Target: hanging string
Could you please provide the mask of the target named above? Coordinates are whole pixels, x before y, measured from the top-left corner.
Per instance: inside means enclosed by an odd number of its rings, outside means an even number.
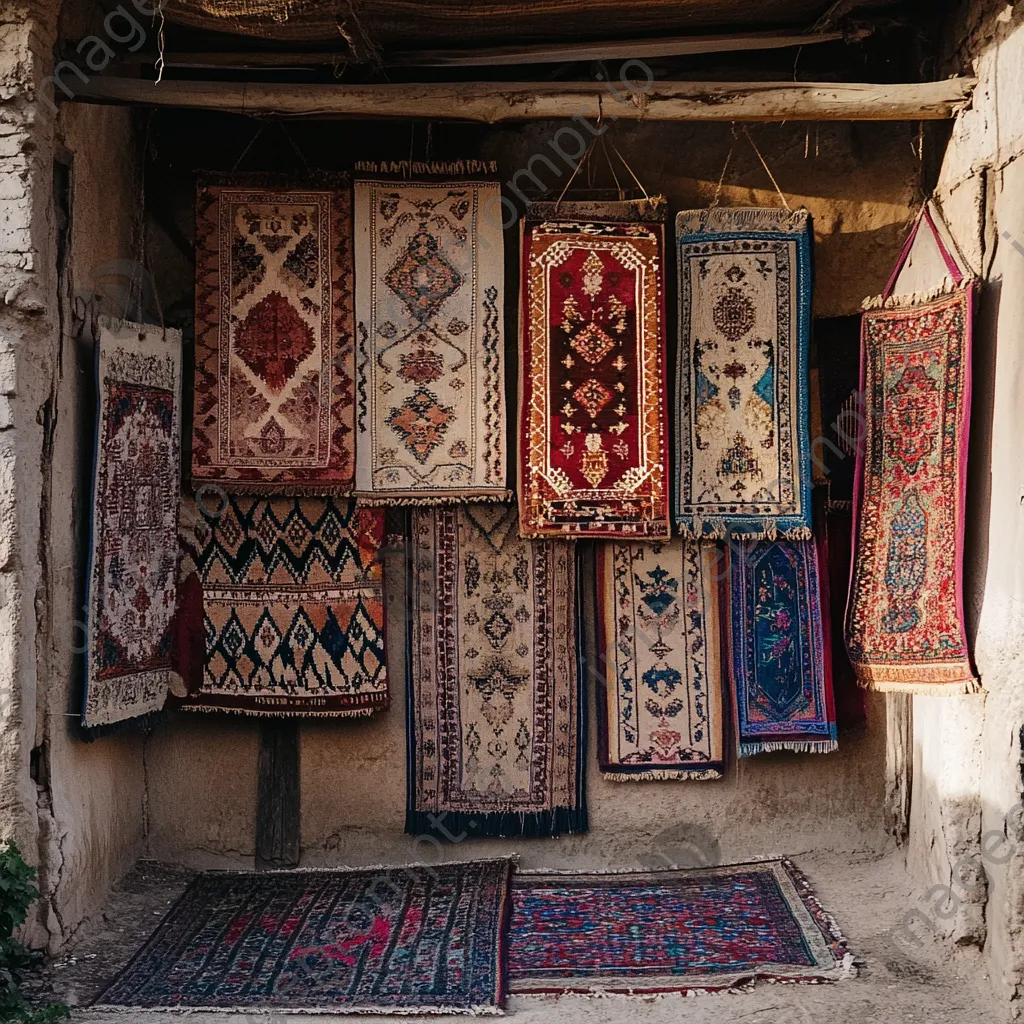
[[[619,199],[623,200],[625,197],[624,191],[619,180],[613,164],[610,157],[604,137],[602,136],[600,141],[602,149],[606,162],[615,184]]]
[[[763,157],[760,151],[745,125],[740,128],[753,148],[756,154],[778,194],[787,212],[792,212],[787,200],[777,183],[775,178]]]
[[[309,164],[301,150],[285,126],[284,122],[278,121],[278,125],[291,145],[293,150],[298,157],[308,175],[310,169]]]
[[[257,140],[266,128],[266,122],[261,124],[232,167],[230,172],[234,173]]]
[[[634,181],[643,193],[645,200],[650,201],[650,197],[643,185],[621,153],[612,138],[610,141],[613,150],[632,177]]]
[[[589,161],[598,140],[598,136],[595,136],[590,142],[585,153],[580,161],[573,170],[573,172],[555,203],[555,214],[557,217],[559,207],[572,183],[579,172]],[[598,126],[601,122],[600,114],[597,121]]]
[[[738,138],[735,123],[731,124],[732,142],[728,151],[718,180],[713,198],[709,208],[714,209],[719,205],[725,177],[732,157],[734,152],[736,143]]]

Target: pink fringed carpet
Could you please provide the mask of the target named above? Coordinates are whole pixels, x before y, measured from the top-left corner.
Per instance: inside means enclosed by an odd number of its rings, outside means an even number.
[[[353,1013],[497,1013],[504,998],[504,962],[512,862],[497,860],[427,867],[387,868],[340,872],[263,873],[210,873],[199,876],[116,980],[97,1001],[101,1007],[120,1011],[171,1008],[183,1010]]]
[[[862,384],[865,439],[858,466],[855,500],[855,554],[846,628],[848,650],[860,683],[876,689],[936,694],[973,692],[978,686],[969,658],[964,622],[962,587],[967,440],[969,422],[972,291],[969,285],[934,300],[883,308],[864,313],[862,341]]]
[[[703,869],[607,874],[520,874],[515,877],[509,960],[510,991],[514,993],[613,992],[697,992],[736,988],[760,978],[781,982],[815,983],[836,980],[849,972],[845,942],[836,925],[814,897],[808,883],[789,861],[780,860]]]

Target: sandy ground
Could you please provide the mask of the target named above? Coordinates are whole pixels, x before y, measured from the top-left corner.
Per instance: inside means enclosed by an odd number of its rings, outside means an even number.
[[[525,1024],[641,1022],[645,1024],[732,1024],[887,1024],[892,1021],[919,1024],[998,1024],[1011,1018],[1006,1004],[997,999],[978,951],[954,948],[918,929],[927,939],[918,947],[891,935],[907,910],[922,905],[899,855],[868,860],[806,855],[797,860],[828,910],[835,915],[857,960],[858,976],[832,985],[805,986],[758,984],[752,991],[725,995],[637,997],[616,996],[510,997],[506,1014]],[[257,1024],[338,1021],[339,1015],[258,1013],[104,1012],[87,1008],[116,974],[188,883],[190,873],[152,863],[141,863],[111,895],[107,910],[81,930],[78,940],[63,958],[49,965],[38,985],[74,1008],[73,1020],[95,1024],[123,1024],[127,1019],[151,1023],[224,1024],[225,1020]],[[466,1021],[464,1016],[401,1016],[402,1021]],[[360,1015],[359,1021],[395,1023],[395,1016]]]

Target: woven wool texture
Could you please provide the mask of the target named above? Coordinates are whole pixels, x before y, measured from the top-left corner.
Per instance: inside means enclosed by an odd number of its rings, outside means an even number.
[[[448,182],[392,183],[360,180],[355,185],[357,346],[357,492],[364,503],[418,504],[507,499],[503,338],[503,250],[499,185],[490,183]]]
[[[564,204],[563,219],[524,223],[522,238],[522,301],[520,343],[520,407],[519,498],[522,531],[527,536],[576,534],[594,537],[669,537],[664,319],[663,314],[663,224],[572,220],[573,204]]]
[[[122,1012],[167,1008],[177,1012],[249,1010],[259,1013],[498,1013],[504,997],[504,963],[512,861],[499,860],[405,868],[323,872],[209,873],[195,879],[152,936],[98,1001],[103,1007]]]
[[[838,747],[831,669],[831,651],[827,596],[827,562],[819,556],[818,541],[779,541],[749,541],[729,546],[729,590],[731,667],[737,736],[740,757],[778,750],[791,750],[804,753],[829,753]]]
[[[676,520],[682,532],[692,536],[810,537],[811,521],[808,367],[812,292],[809,215],[778,210],[718,209],[680,212],[677,223],[680,321],[678,374]]]
[[[384,531],[383,511],[353,508],[353,502],[319,498],[260,499],[230,496],[221,506],[204,508],[197,526],[196,560],[205,616],[206,657],[202,688],[173,704],[186,710],[227,711],[258,715],[365,715],[389,705],[385,660],[382,568],[379,553]]]
[[[196,488],[209,481],[227,490],[248,493],[350,493],[354,475],[351,201],[348,189],[276,189],[239,182],[238,186],[202,185],[197,198],[196,360],[192,476]]]
[[[549,835],[586,830],[586,814],[583,802],[583,723],[576,646],[574,545],[563,541],[532,542],[519,539],[515,509],[498,504],[413,512],[411,572],[411,670],[408,711],[410,804],[406,829],[410,834]]]
[[[597,553],[598,607],[598,662],[604,677],[597,682],[599,755],[602,772],[611,780],[720,779],[723,766],[723,673],[720,624],[720,578],[724,576],[722,553],[715,544],[676,538],[665,543],[601,544]]]
[[[88,729],[103,729],[162,709],[172,678],[171,652],[176,594],[178,549],[177,534],[180,462],[181,333],[131,324],[104,324],[97,347],[97,437],[93,486],[88,593],[86,682],[81,723]]]
[[[843,978],[849,954],[835,921],[822,909],[803,875],[787,859],[689,870],[594,873],[520,873],[514,877],[509,969],[511,993],[701,993],[745,986],[759,978],[777,982],[818,983]]]
[[[859,682],[876,689],[924,693],[972,692],[979,687],[969,660],[963,613],[963,553],[967,450],[970,403],[972,289],[969,285],[933,300],[873,310],[864,314],[862,332],[863,449],[856,468],[854,563],[846,622],[846,642]]]

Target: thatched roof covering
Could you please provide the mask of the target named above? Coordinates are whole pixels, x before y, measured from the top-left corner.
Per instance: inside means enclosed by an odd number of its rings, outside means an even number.
[[[487,46],[515,42],[635,38],[666,33],[685,34],[713,29],[807,27],[829,8],[828,0],[673,0],[415,0],[168,0],[165,12],[170,21],[195,28],[272,40],[340,45],[354,39],[378,49],[412,49],[443,46]]]

